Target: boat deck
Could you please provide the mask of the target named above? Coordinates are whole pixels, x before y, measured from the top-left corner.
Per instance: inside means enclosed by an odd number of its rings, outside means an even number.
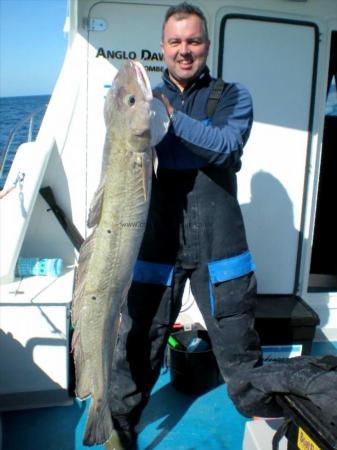
[[[214,389],[200,396],[188,395],[178,391],[171,385],[169,372],[164,368],[141,420],[139,427],[139,450],[197,450],[206,448],[210,450],[241,450],[242,446],[245,424],[247,420],[237,412],[228,398],[225,385],[221,385]],[[84,450],[88,448],[82,444],[82,437],[89,401],[81,402],[75,400],[71,406],[54,407],[3,413],[2,418],[3,437],[2,450]],[[337,354],[337,342],[331,343],[313,343],[312,355]],[[104,446],[96,446],[92,448],[100,449]]]

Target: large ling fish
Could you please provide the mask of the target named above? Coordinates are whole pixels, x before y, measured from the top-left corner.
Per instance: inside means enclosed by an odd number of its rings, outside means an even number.
[[[153,99],[149,80],[143,67],[139,62],[126,61],[117,74],[105,100],[104,112],[106,127],[106,136],[102,169],[101,181],[91,205],[87,226],[93,227],[93,231],[81,246],[72,310],[72,321],[74,328],[72,346],[74,357],[76,377],[76,395],[81,399],[91,396],[90,407],[83,442],[88,445],[103,443],[108,440],[113,430],[113,426],[109,406],[109,391],[112,360],[119,327],[121,305],[125,301],[132,279],[133,271],[141,243],[147,218],[150,197],[153,166],[153,147],[163,136],[167,130],[167,121],[163,119],[162,111],[158,110],[160,102]]]

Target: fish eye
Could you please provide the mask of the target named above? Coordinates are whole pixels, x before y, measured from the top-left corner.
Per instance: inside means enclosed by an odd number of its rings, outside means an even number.
[[[127,100],[127,104],[130,106],[132,106],[136,103],[136,99],[134,95],[129,95],[131,96],[128,96]]]

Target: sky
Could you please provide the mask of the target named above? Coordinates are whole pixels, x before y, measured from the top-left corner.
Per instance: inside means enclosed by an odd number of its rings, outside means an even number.
[[[0,97],[51,94],[56,81],[61,70],[67,46],[67,37],[63,30],[67,9],[67,0],[0,0]]]

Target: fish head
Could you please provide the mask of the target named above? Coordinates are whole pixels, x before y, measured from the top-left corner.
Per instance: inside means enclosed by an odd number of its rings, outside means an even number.
[[[107,95],[104,110],[105,121],[108,135],[111,128],[118,129],[120,133],[133,151],[140,152],[144,152],[147,148],[150,149],[151,135],[151,103],[153,98],[152,91],[149,79],[145,70],[141,63],[128,60],[124,61],[113,82],[113,84]]]

